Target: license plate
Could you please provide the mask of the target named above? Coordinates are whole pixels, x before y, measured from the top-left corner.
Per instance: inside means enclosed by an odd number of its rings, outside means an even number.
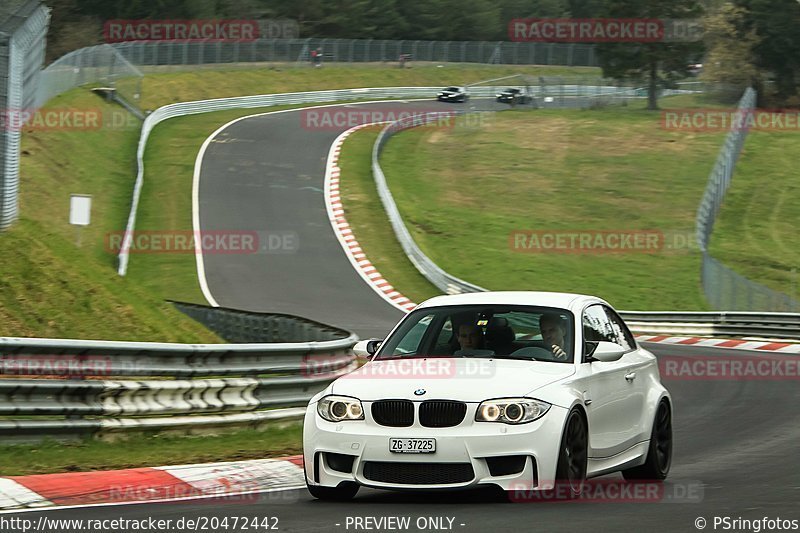
[[[436,444],[435,439],[431,438],[390,438],[389,447],[390,452],[399,453],[431,453],[435,452]]]

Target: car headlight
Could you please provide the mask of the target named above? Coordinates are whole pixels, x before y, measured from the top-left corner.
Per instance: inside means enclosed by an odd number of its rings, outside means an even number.
[[[359,399],[345,396],[330,395],[321,399],[317,405],[317,412],[323,419],[333,422],[339,422],[345,420],[363,420],[364,416],[362,404]]]
[[[543,416],[550,408],[551,404],[538,400],[527,398],[503,398],[505,399],[488,400],[481,403],[478,407],[475,418],[476,422],[495,422],[509,424],[524,424],[535,420]]]

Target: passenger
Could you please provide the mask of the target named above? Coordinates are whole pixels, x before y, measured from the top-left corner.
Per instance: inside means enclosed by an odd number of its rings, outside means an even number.
[[[459,345],[461,350],[465,351],[470,350],[479,350],[483,349],[483,335],[480,327],[475,324],[470,323],[466,323],[460,325],[456,339]]]
[[[556,359],[566,360],[568,355],[564,348],[566,344],[565,340],[567,332],[562,319],[557,313],[544,313],[539,319],[539,326],[540,332],[545,343],[553,353]]]

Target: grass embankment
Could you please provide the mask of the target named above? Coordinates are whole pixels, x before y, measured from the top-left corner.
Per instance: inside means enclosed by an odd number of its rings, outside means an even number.
[[[724,135],[665,130],[659,113],[646,112],[639,101],[625,108],[615,107],[596,110],[549,110],[504,112],[489,117],[480,128],[414,129],[395,136],[382,155],[382,164],[399,209],[417,243],[435,262],[452,274],[492,290],[553,290],[596,294],[625,309],[705,309],[699,282],[699,254],[686,244],[694,229],[694,215]],[[344,208],[356,237],[391,284],[413,274],[409,262],[382,261],[391,254],[387,237],[376,237],[375,220],[386,216],[376,216],[377,196],[361,198],[369,168],[349,160],[364,155],[375,133],[357,133],[345,142],[342,181]],[[579,231],[656,231],[664,235],[663,247],[652,253],[526,253],[512,246],[508,237],[516,230],[534,230],[554,234]],[[417,302],[430,295],[426,287],[398,283],[398,289]],[[688,107],[709,104],[684,97],[662,101],[662,107]]]
[[[53,441],[35,445],[0,446],[0,475],[8,476],[130,468],[167,465],[254,459],[292,455],[301,453],[302,423],[288,423],[279,425],[271,425],[267,431],[254,434],[252,430],[240,430],[222,435],[174,436],[155,436],[137,435],[129,437],[122,443],[93,440],[73,443],[61,443]],[[119,452],[124,445],[124,453]]]
[[[188,342],[221,342],[218,337],[136,283],[116,275],[116,254],[108,246],[107,235],[125,228],[134,176],[135,149],[138,136],[138,124],[134,121],[130,126],[76,131],[30,130],[23,133],[20,190],[20,221],[0,237],[0,336],[60,337],[96,339]],[[98,109],[107,116],[119,111],[83,89],[60,96],[47,104],[50,109]],[[92,194],[92,224],[81,230],[79,247],[75,228],[69,225],[69,198],[71,193]]]
[[[800,132],[754,131],[749,134],[712,236],[710,247],[713,256],[738,272],[773,289],[792,296],[796,299],[800,298],[798,279],[800,268],[800,233],[796,230],[800,215],[800,178],[795,167],[800,145]]]

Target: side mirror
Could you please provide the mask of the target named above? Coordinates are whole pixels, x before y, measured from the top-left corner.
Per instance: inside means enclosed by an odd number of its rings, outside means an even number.
[[[378,339],[361,340],[353,346],[353,351],[357,357],[369,357],[374,356],[383,341],[383,340]]]
[[[595,360],[603,362],[611,362],[619,360],[626,351],[624,347],[615,343],[606,341],[592,341],[587,343],[587,355],[589,361]]]

